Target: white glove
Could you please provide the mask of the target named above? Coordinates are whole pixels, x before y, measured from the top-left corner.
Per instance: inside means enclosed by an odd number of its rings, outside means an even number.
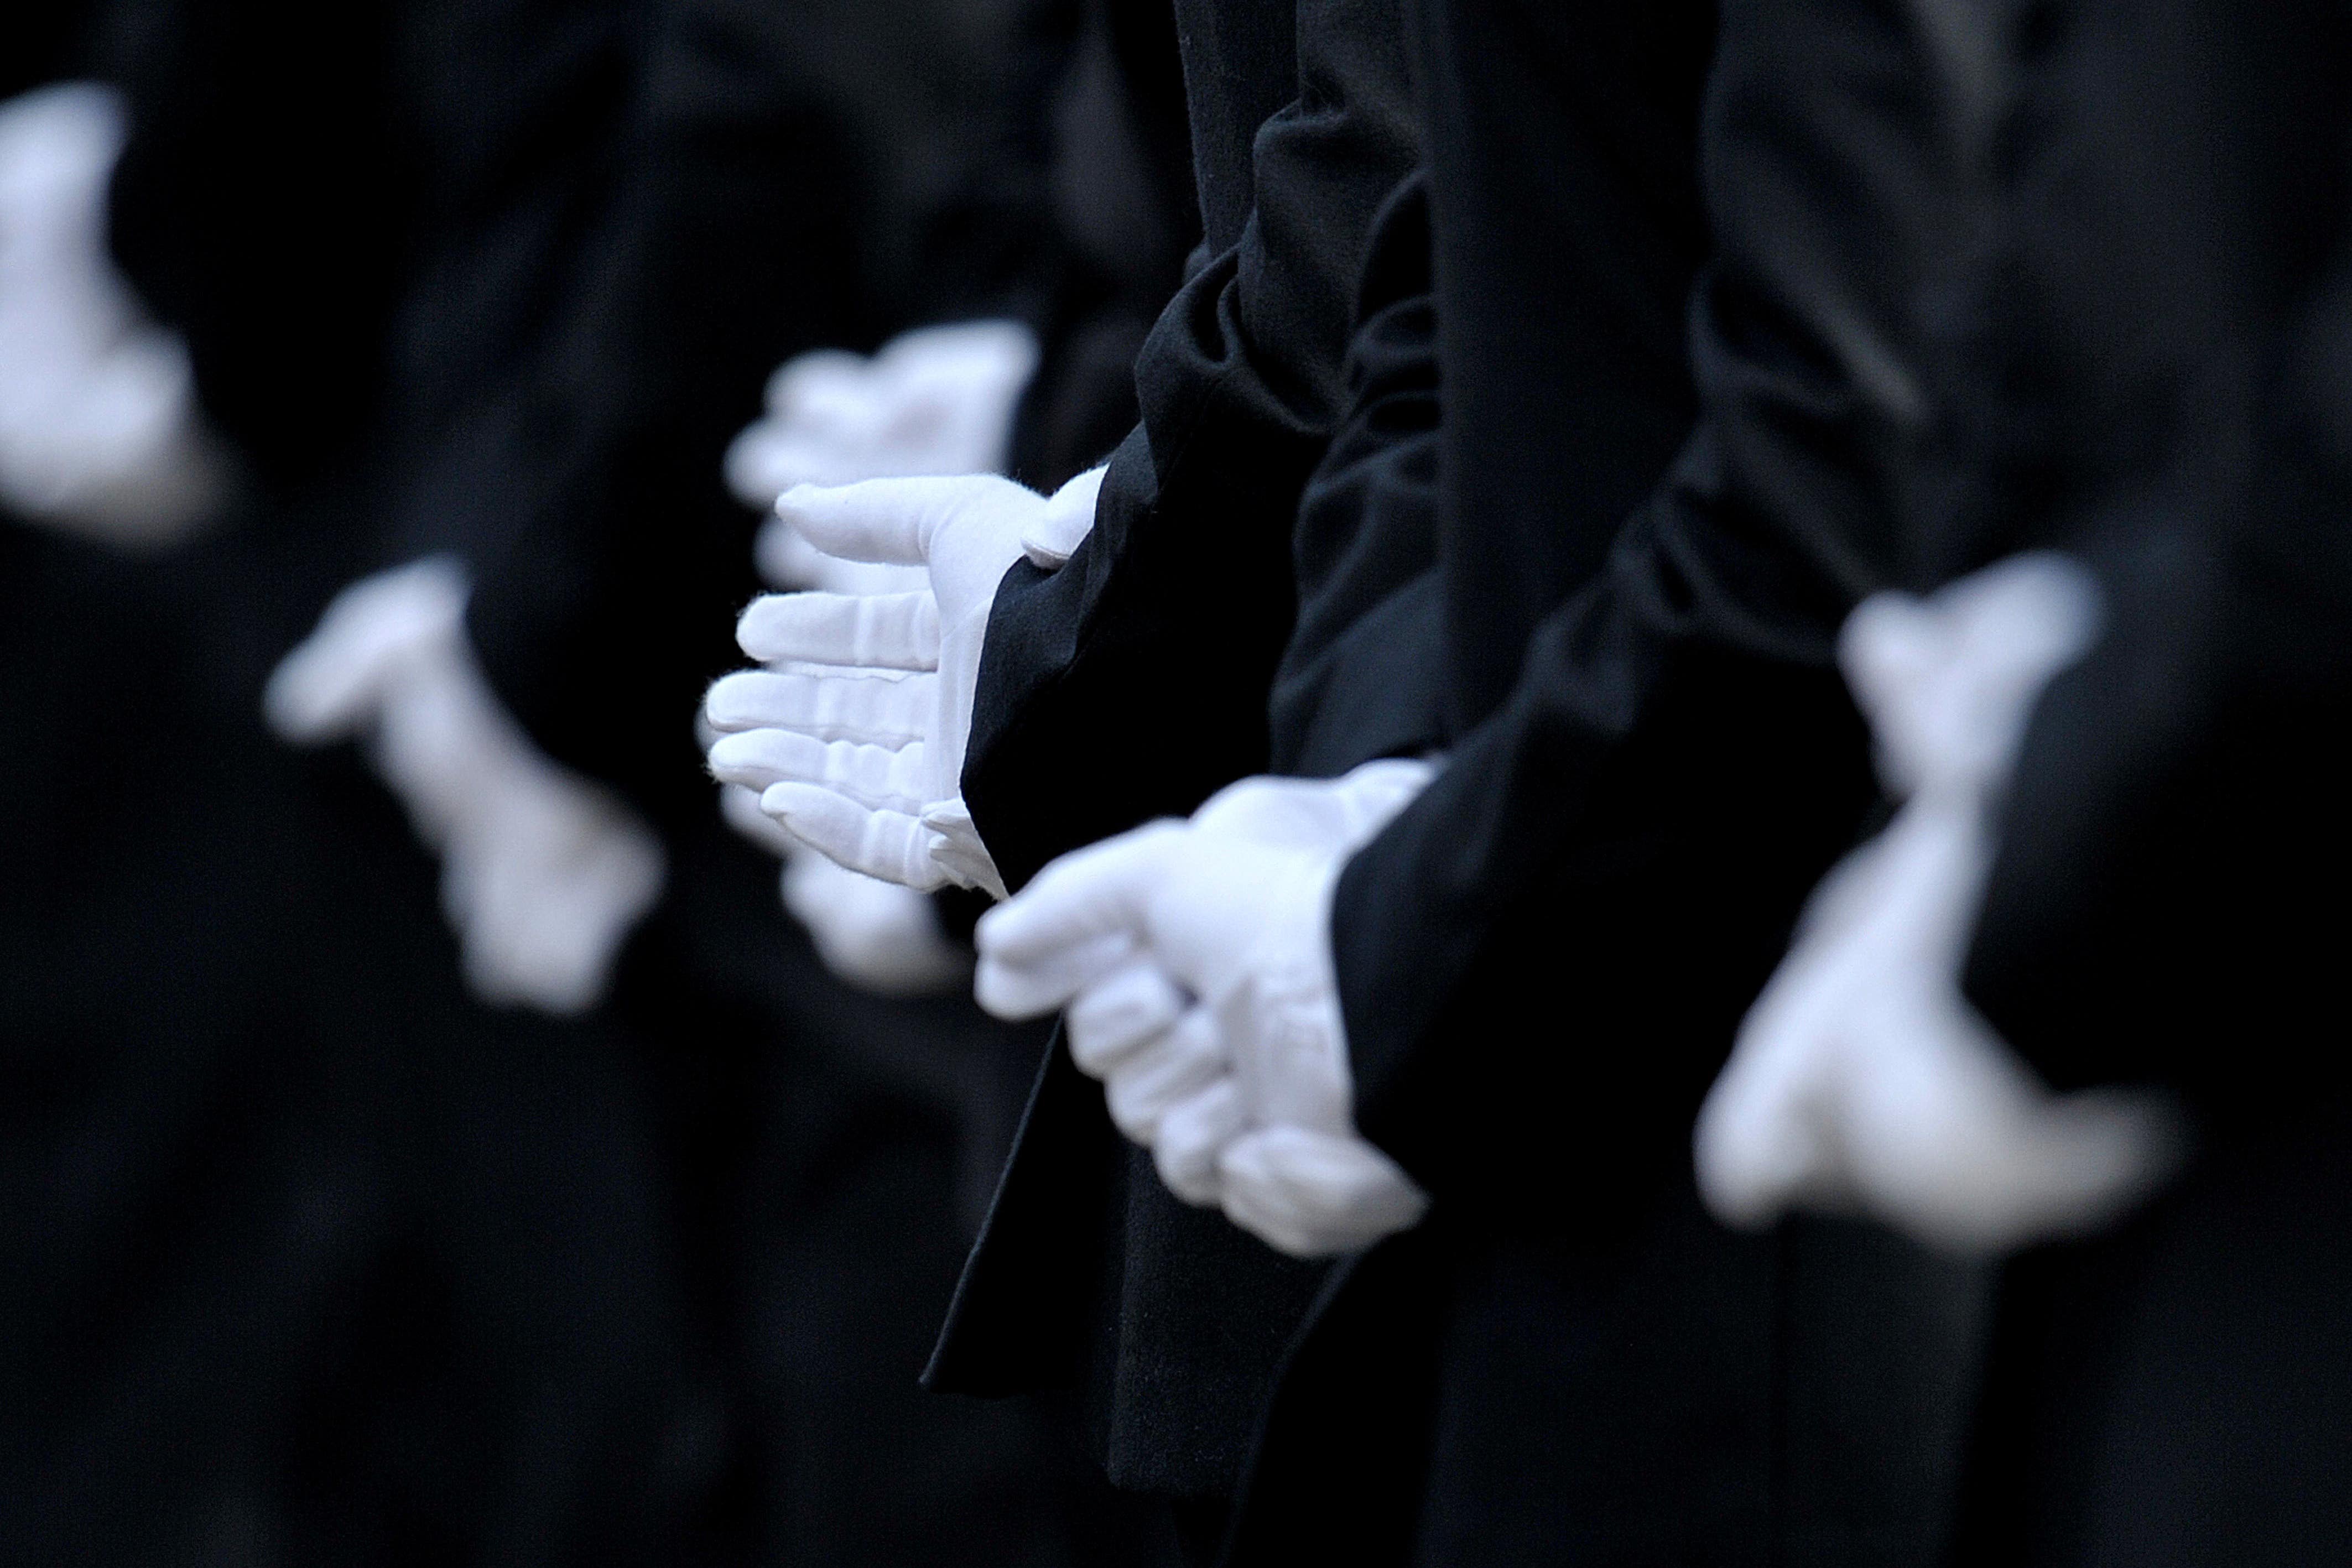
[[[629,930],[658,898],[666,872],[660,845],[615,797],[541,755],[489,690],[463,634],[467,588],[461,568],[441,557],[371,577],[347,590],[329,607],[313,634],[280,662],[265,695],[267,716],[281,737],[308,746],[355,735],[364,738],[376,769],[404,803],[421,839],[442,856],[444,910],[460,938],[468,981],[482,998],[566,1016],[590,1009],[602,996],[612,962]]]
[[[779,885],[782,902],[809,934],[820,959],[834,975],[856,988],[877,995],[899,998],[943,994],[968,985],[972,968],[971,953],[944,936],[929,896],[845,869],[825,857],[805,850],[760,809],[758,793],[732,784],[720,786],[721,816],[744,837],[784,861]]]
[[[837,350],[802,354],[780,368],[768,383],[765,416],[740,434],[726,457],[730,487],[750,505],[765,509],[785,491],[800,484],[840,485],[869,478],[991,473],[1004,468],[1017,401],[1035,370],[1039,352],[1034,334],[1018,321],[985,320],[920,329],[902,334],[869,359]]]
[[[1430,763],[1393,760],[1371,763],[1334,782],[1256,778],[1225,789],[1186,822],[1158,822],[1056,860],[1020,896],[982,919],[976,990],[983,1007],[1003,1018],[1034,1017],[1067,1004],[1066,1033],[1074,1061],[1106,1083],[1108,1106],[1121,1132],[1151,1148],[1163,1180],[1188,1203],[1220,1206],[1236,1224],[1295,1256],[1335,1256],[1419,1222],[1427,1200],[1399,1167],[1355,1132],[1346,1042],[1328,942],[1330,902],[1343,862],[1412,799],[1435,773]]]
[[[1058,569],[1090,528],[1103,470],[1093,470],[1047,498],[1002,477],[880,479],[829,489],[801,486],[778,501],[778,516],[834,559],[923,568],[928,586],[909,591],[863,593],[814,591],[761,597],[743,613],[738,643],[769,668],[724,676],[707,695],[704,716],[721,737],[709,749],[710,770],[720,780],[762,790],[761,806],[800,841],[853,871],[927,892],[951,883],[1004,894],[1004,886],[961,797],[961,779],[989,612],[1001,580],[1016,559]]]
[[[224,483],[222,463],[199,425],[189,360],[181,340],[149,323],[107,252],[107,188],[126,135],[119,94],[92,83],[65,83],[26,94],[0,105],[0,500],[27,517],[121,547],[160,547],[184,537],[212,514]]]
[[[2053,1097],[1966,1001],[1958,984],[1993,856],[1992,820],[2034,704],[2049,680],[2080,657],[2097,633],[2096,585],[2065,557],[2027,554],[1977,573],[1924,601],[1887,593],[1859,606],[1845,626],[1840,652],[1849,682],[1874,726],[1887,786],[1908,800],[1886,830],[1834,870],[1813,896],[1792,948],[1745,1020],[1732,1055],[1702,1110],[1694,1138],[1700,1186],[1714,1212],[1734,1225],[1765,1227],[1790,1207],[1858,1208],[1929,1243],[1963,1252],[1994,1252],[2097,1228],[2144,1196],[2175,1166],[2181,1138],[2161,1100],[2108,1089]]]

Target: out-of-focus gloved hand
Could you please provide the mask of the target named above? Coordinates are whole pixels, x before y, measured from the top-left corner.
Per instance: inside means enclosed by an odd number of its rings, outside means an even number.
[[[1791,1207],[1859,1209],[1930,1243],[1962,1252],[1992,1252],[2098,1227],[2143,1197],[2175,1166],[2181,1137],[2160,1098],[2114,1089],[2053,1096],[1965,1000],[1958,983],[1992,861],[1994,815],[2040,692],[2094,641],[2099,614],[2095,583],[2067,558],[2028,554],[1986,570],[1926,600],[1882,594],[1855,610],[1841,639],[1842,664],[1876,736],[1884,779],[1906,802],[1888,827],[1834,870],[1815,894],[1790,953],[1751,1010],[1697,1122],[1695,1145],[1700,1187],[1713,1211],[1731,1224],[1763,1227]]]
[[[1049,498],[996,476],[875,480],[833,488],[798,487],[777,502],[778,515],[824,554],[840,560],[922,568],[926,586],[898,592],[795,592],[760,598],[742,615],[738,643],[767,668],[724,676],[707,695],[704,717],[719,735],[708,758],[715,778],[762,791],[761,807],[803,842],[855,872],[924,891],[953,883],[1004,896],[1003,881],[961,797],[961,779],[989,613],[1001,580],[1017,559],[1058,569],[1091,527],[1102,469],[1075,478]]]
[[[1016,405],[1038,362],[1038,346],[1029,328],[1011,320],[983,320],[919,329],[897,337],[870,359],[841,350],[817,350],[787,361],[768,382],[765,416],[738,435],[726,458],[726,476],[736,494],[753,507],[767,508],[785,491],[802,484],[836,486],[876,477],[980,474],[1004,468]]]
[[[183,538],[214,513],[225,482],[223,463],[201,427],[188,356],[181,340],[150,323],[110,260],[106,242],[108,182],[124,142],[124,114],[118,94],[94,83],[51,86],[0,104],[0,500],[25,517],[121,547],[161,547]]]
[[[454,561],[436,557],[362,580],[331,603],[312,635],[280,662],[266,693],[266,713],[279,736],[301,745],[358,736],[425,843],[442,856],[444,909],[460,938],[468,981],[484,1000],[563,1015],[585,1010],[599,999],[622,940],[659,895],[666,871],[659,842],[614,796],[541,755],[488,688],[463,633],[466,576]]]
[[[1018,897],[982,919],[976,990],[983,1007],[1005,1018],[1034,1017],[1066,1005],[1068,1046],[1081,1069],[1104,1081],[1111,1116],[1127,1136],[1150,1147],[1163,1180],[1188,1203],[1219,1206],[1238,1225],[1286,1253],[1315,1258],[1349,1251],[1419,1222],[1427,1200],[1403,1171],[1355,1132],[1347,1047],[1328,939],[1331,897],[1344,862],[1419,793],[1435,771],[1427,761],[1389,760],[1368,764],[1339,780],[1250,779],[1219,792],[1186,822],[1159,821],[1055,861]]]

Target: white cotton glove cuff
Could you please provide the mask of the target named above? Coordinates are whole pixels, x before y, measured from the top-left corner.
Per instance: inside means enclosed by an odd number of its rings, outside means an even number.
[[[2111,1090],[2053,1096],[1966,1002],[1958,984],[1994,853],[1993,820],[2039,694],[2095,636],[2099,605],[2092,580],[2064,557],[2023,556],[1974,575],[1924,602],[1884,595],[1854,612],[1841,644],[1849,680],[1873,724],[1889,789],[1908,799],[1887,829],[1835,869],[1811,900],[1792,948],[1743,1024],[1731,1058],[1703,1107],[1694,1138],[1699,1185],[1711,1207],[1729,1223],[1761,1227],[1793,1207],[1864,1209],[1928,1242],[1963,1252],[1992,1252],[2098,1227],[2143,1196],[2174,1166],[2181,1140],[2169,1110],[2148,1096]]]
[[[499,702],[478,666],[462,628],[467,584],[455,561],[436,557],[363,580],[337,598],[310,638],[282,660],[265,695],[265,713],[280,736],[299,745],[359,737],[380,775],[404,804],[421,840],[442,856],[444,908],[461,939],[468,979],[486,1000],[571,1015],[598,1001],[622,941],[659,895],[666,870],[658,841],[614,796],[544,758]]]

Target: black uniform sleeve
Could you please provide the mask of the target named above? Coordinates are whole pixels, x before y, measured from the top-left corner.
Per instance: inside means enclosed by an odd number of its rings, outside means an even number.
[[[1365,760],[1435,750],[1445,740],[1443,584],[1437,570],[1437,487],[1441,394],[1425,178],[1417,172],[1382,205],[1358,309],[1361,322],[1347,363],[1352,403],[1302,497],[1294,548],[1298,612],[1269,701],[1274,772],[1333,777]]]
[[[400,504],[398,557],[440,544],[464,552],[476,578],[467,627],[491,685],[544,749],[565,763],[621,788],[658,821],[709,810],[689,722],[700,686],[736,662],[726,612],[756,592],[749,549],[753,520],[721,487],[725,444],[757,408],[761,382],[780,361],[809,347],[871,341],[857,275],[864,149],[799,68],[787,26],[763,7],[699,1],[662,6],[646,37],[633,112],[558,309],[510,374],[494,378],[433,431]],[[487,227],[464,260],[476,270],[496,264],[499,233]]]
[[[2111,490],[2061,541],[2092,569],[2105,598],[2101,637],[2082,662],[2055,678],[2037,706],[1999,817],[1999,848],[1963,981],[1968,995],[2045,1078],[2064,1089],[2116,1081],[2165,1082],[2220,1126],[2251,1118],[2259,1126],[2339,1093],[2352,1077],[2337,1052],[2310,1050],[2309,1021],[2339,1007],[2341,924],[2324,913],[2352,866],[2352,817],[2344,809],[2339,739],[2352,689],[2352,228],[2339,228],[2332,254],[2302,272],[2273,331],[2248,343],[2225,391],[2179,444],[2210,448],[2150,485]],[[2227,406],[2244,395],[2251,418]]]
[[[1934,233],[1930,105],[1898,22],[1873,12],[1759,0],[1727,7],[1703,122],[1706,193],[1717,251],[1689,319],[1701,422],[1664,481],[1622,530],[1601,574],[1540,622],[1502,706],[1460,738],[1440,779],[1342,873],[1331,931],[1364,1130],[1440,1194],[1473,1184],[1503,1206],[1522,1198],[1556,1216],[1561,1190],[1654,1181],[1659,1159],[1682,1159],[1689,1117],[1811,884],[1852,839],[1874,795],[1863,728],[1832,661],[1835,632],[1853,603],[1896,571],[1895,486],[1922,414],[1904,335],[1907,300]],[[1542,289],[1546,257],[1528,255],[1521,276]]]
[[[1019,563],[1006,575],[992,612],[963,782],[966,799],[1008,884],[1017,888],[1054,856],[1161,814],[1187,812],[1220,786],[1267,765],[1265,696],[1297,608],[1288,557],[1300,494],[1325,449],[1345,398],[1341,371],[1374,211],[1415,162],[1410,78],[1396,6],[1362,0],[1299,7],[1294,100],[1265,121],[1254,139],[1252,205],[1242,208],[1229,181],[1203,179],[1204,258],[1153,329],[1135,369],[1142,422],[1112,457],[1091,534],[1064,570],[1049,574]],[[1195,101],[1195,148],[1221,135],[1221,117]],[[1203,173],[1236,162],[1220,148],[1201,153]]]

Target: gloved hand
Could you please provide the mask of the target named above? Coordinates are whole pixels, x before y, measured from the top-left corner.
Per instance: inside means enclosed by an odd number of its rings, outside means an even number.
[[[771,511],[781,491],[805,481],[836,484],[907,473],[982,472],[998,466],[1019,388],[1034,363],[1034,343],[1026,329],[1012,323],[987,322],[906,333],[872,361],[824,350],[802,356],[782,368],[769,385],[769,417],[742,433],[729,454],[729,480],[741,498]],[[832,974],[864,991],[893,998],[938,994],[969,984],[970,953],[942,933],[929,894],[854,872],[803,846],[759,807],[760,791],[728,782],[720,786],[723,816],[744,836],[783,859],[780,894]],[[922,566],[848,561],[821,553],[782,516],[770,516],[754,543],[755,566],[770,588],[863,597],[922,592],[930,580]],[[703,749],[718,738],[704,722]]]
[[[983,1007],[1003,1018],[1036,1017],[1067,1004],[1066,1038],[1077,1066],[1105,1082],[1109,1112],[1123,1134],[1150,1147],[1163,1180],[1188,1203],[1220,1206],[1236,1224],[1295,1256],[1336,1256],[1418,1222],[1427,1201],[1402,1171],[1355,1132],[1346,1042],[1328,944],[1330,899],[1344,862],[1423,789],[1435,769],[1423,761],[1372,762],[1337,781],[1251,779],[1222,791],[1185,822],[1158,822],[1056,860],[1018,897],[982,919],[977,993]]]
[[[475,663],[462,627],[467,584],[455,562],[436,557],[373,577],[346,590],[328,609],[312,635],[280,662],[265,695],[267,716],[281,737],[305,746],[360,736],[378,772],[403,802],[420,838],[443,857],[443,908],[460,938],[468,982],[485,1000],[572,1015],[595,1004],[625,936],[658,897],[666,872],[658,841],[614,796],[544,758],[499,703]]]
[[[1890,593],[1864,602],[1848,621],[1840,647],[1849,683],[1874,726],[1886,784],[1907,800],[1887,829],[1834,870],[1813,896],[1790,951],[1750,1012],[1697,1121],[1695,1145],[1701,1192],[1727,1223],[1762,1228],[1790,1207],[1857,1208],[1928,1242],[1963,1252],[1992,1252],[2096,1228],[2147,1194],[2175,1166],[2180,1134],[2163,1103],[2147,1095],[2105,1089],[2053,1097],[1965,1000],[1958,984],[1993,856],[1993,816],[2041,690],[2093,642],[2098,617],[2096,585],[2065,557],[2020,556],[1948,587],[1926,602]]]
[[[0,500],[26,517],[121,547],[160,547],[178,540],[212,515],[225,483],[222,461],[200,428],[188,356],[179,339],[149,324],[130,288],[114,268],[106,244],[108,182],[126,134],[119,95],[93,83],[65,83],[0,103]]]
[[[1034,334],[1017,321],[984,320],[919,329],[899,335],[870,359],[838,350],[801,354],[779,369],[767,386],[765,416],[740,434],[726,457],[730,486],[747,503],[765,510],[787,489],[803,484],[836,486],[870,478],[989,473],[1003,469],[1016,405],[1038,363]]]
[[[926,588],[883,593],[800,592],[758,599],[738,623],[739,644],[768,668],[725,676],[707,695],[704,716],[719,736],[708,758],[715,778],[761,790],[761,807],[803,842],[854,871],[928,892],[951,883],[1004,896],[1004,886],[961,797],[961,779],[989,612],[1002,578],[1018,558],[1058,569],[1090,528],[1102,469],[1075,478],[1049,498],[999,476],[874,480],[831,489],[798,487],[778,501],[778,515],[828,557],[924,569]]]
[[[843,868],[826,857],[806,850],[760,809],[758,793],[738,785],[720,785],[721,816],[745,838],[782,860],[779,894],[785,907],[803,927],[828,971],[856,988],[879,996],[900,998],[944,994],[968,986],[972,967],[970,951],[946,936],[929,896]]]

